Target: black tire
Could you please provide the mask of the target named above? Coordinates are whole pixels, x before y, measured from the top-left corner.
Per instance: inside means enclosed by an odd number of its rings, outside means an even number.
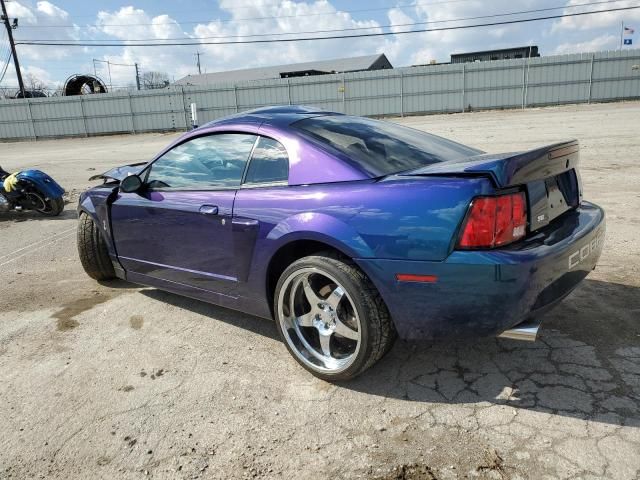
[[[96,280],[109,280],[115,278],[115,273],[113,265],[109,256],[108,251],[100,230],[87,213],[81,212],[79,218],[77,236],[77,243],[80,259],[85,272],[92,278]]]
[[[43,211],[40,211],[40,213],[46,216],[58,216],[63,212],[64,208],[64,199],[61,197],[58,198],[47,200],[47,210]]]
[[[64,209],[64,200],[62,197],[46,199],[43,193],[36,190],[26,193],[31,199],[33,204],[35,204],[35,210],[39,213],[45,216],[51,216],[51,217],[60,215]]]
[[[359,375],[372,366],[390,350],[396,338],[396,332],[393,322],[386,306],[375,287],[369,279],[352,261],[330,252],[323,252],[316,255],[305,257],[293,262],[282,274],[276,286],[274,300],[276,323],[284,344],[298,363],[315,376],[330,382],[350,380]],[[347,369],[336,373],[321,371],[302,361],[289,343],[281,317],[281,310],[279,300],[282,294],[284,299],[287,293],[285,282],[298,272],[311,269],[318,269],[331,275],[346,293],[359,318],[359,330],[360,334],[359,349],[355,354],[355,358]]]

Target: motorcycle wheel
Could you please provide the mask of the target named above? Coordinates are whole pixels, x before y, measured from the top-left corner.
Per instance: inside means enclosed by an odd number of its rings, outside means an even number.
[[[40,193],[30,192],[26,194],[29,198],[33,205],[35,210],[43,215],[48,216],[57,216],[61,214],[64,208],[64,201],[62,197],[47,199],[43,198]]]

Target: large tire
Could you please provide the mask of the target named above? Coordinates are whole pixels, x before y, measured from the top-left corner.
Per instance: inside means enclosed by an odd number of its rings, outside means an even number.
[[[85,272],[92,278],[96,280],[107,280],[115,278],[115,273],[113,265],[109,256],[108,251],[100,230],[87,213],[80,213],[77,234],[77,243],[80,259]]]
[[[372,366],[389,351],[396,337],[396,332],[388,310],[375,287],[364,273],[352,262],[329,252],[302,258],[292,263],[282,274],[276,286],[274,300],[276,321],[279,331],[288,350],[301,365],[315,376],[327,381],[342,381],[352,379]]]

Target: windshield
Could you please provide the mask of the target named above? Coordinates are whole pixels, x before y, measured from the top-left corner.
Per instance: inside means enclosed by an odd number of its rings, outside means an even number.
[[[382,176],[418,168],[436,163],[460,159],[479,154],[483,152],[440,137],[392,123],[359,117],[337,115],[307,118],[294,123],[292,127],[325,144],[329,145],[350,158],[361,169],[373,177]]]

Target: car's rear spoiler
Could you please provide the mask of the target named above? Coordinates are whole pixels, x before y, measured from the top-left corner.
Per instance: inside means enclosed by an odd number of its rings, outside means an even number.
[[[426,176],[435,175],[485,175],[490,176],[499,188],[520,185],[558,175],[570,169],[576,169],[579,161],[579,143],[575,140],[553,144],[524,152],[497,154],[484,154],[451,161],[434,164],[400,174],[403,175],[422,175]]]

